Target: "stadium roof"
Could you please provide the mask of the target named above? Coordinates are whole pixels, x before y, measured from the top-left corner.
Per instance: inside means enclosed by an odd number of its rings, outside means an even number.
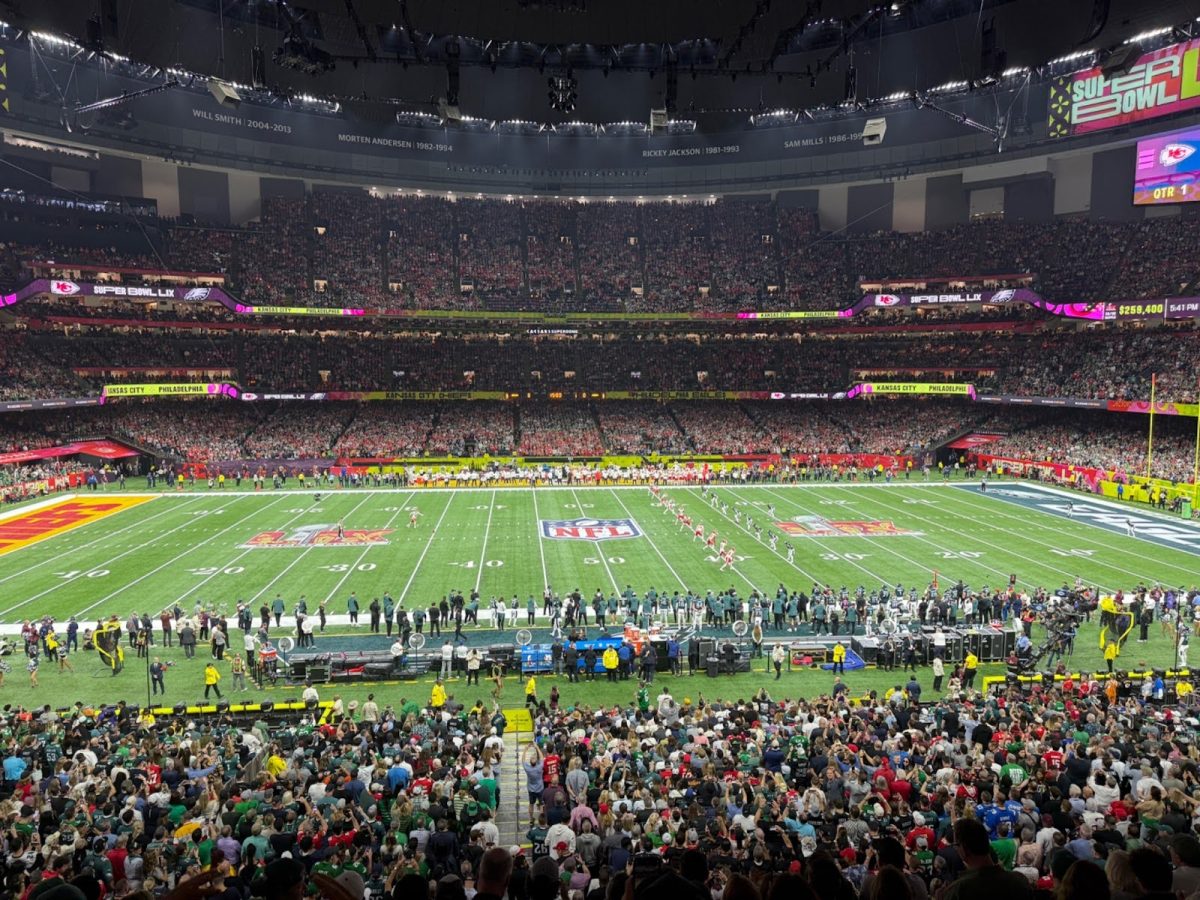
[[[1114,47],[1132,35],[1191,22],[1197,11],[1190,0],[902,0],[880,3],[863,0],[463,0],[105,0],[64,0],[36,4],[0,2],[3,16],[17,27],[76,36],[89,47],[165,68],[173,66],[246,84],[255,82],[254,47],[261,48],[260,82],[281,92],[368,99],[399,99],[415,109],[436,109],[448,99],[466,115],[499,120],[645,122],[652,108],[667,107],[674,117],[696,119],[705,130],[741,125],[753,111],[841,104],[846,99],[852,75],[857,98],[879,98],[959,81],[972,83],[1007,69],[1035,66],[1078,49]],[[572,110],[551,111],[547,102],[547,78],[570,75],[578,97]]]

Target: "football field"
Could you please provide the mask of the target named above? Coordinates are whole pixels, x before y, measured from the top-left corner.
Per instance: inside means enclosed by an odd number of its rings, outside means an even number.
[[[666,487],[662,493],[735,551],[733,568],[723,571],[715,555],[644,487],[373,490],[364,488],[315,493],[293,488],[258,493],[210,490],[161,494],[84,493],[7,511],[0,520],[0,624],[8,632],[27,618],[75,616],[86,625],[108,615],[202,606],[232,613],[240,600],[258,607],[281,595],[289,612],[303,595],[311,611],[322,601],[336,623],[352,590],[364,607],[386,591],[409,608],[438,600],[452,589],[480,592],[485,611],[491,596],[521,599],[540,596],[544,586],[593,593],[697,591],[733,587],[745,598],[754,588],[772,597],[780,584],[808,592],[813,584],[925,587],[937,571],[940,584],[962,580],[972,587],[1002,587],[1014,574],[1020,587],[1056,587],[1077,577],[1108,592],[1142,583],[1192,586],[1200,580],[1200,526],[1183,520],[1032,484],[997,481],[982,494],[977,483],[930,484],[904,481],[893,485],[821,484],[712,488],[716,505],[696,488]]]

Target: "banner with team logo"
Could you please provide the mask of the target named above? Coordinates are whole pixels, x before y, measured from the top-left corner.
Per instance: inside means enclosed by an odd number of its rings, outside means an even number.
[[[940,395],[967,396],[974,399],[976,395],[975,387],[971,384],[961,383],[892,382],[864,382],[856,385],[846,392],[846,399],[883,394],[916,395]]]
[[[118,384],[105,385],[102,396],[105,401],[116,398],[171,396],[226,396],[237,399],[241,391],[236,385],[225,382],[214,382],[212,383]]]

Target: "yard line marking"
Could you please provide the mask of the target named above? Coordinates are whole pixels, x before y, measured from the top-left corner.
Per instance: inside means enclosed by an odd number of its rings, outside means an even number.
[[[648,530],[643,529],[646,537],[651,546],[675,578],[679,585],[686,591],[690,591],[688,584],[679,575],[658,547],[654,540],[650,536]],[[634,517],[625,504],[615,492],[610,490],[610,492],[624,511],[631,521]]]
[[[620,593],[619,585],[609,565],[606,554],[601,550],[599,541],[591,542],[596,550],[597,554],[605,569],[616,593]],[[576,490],[572,487],[571,492],[574,499],[576,508],[582,516],[583,512],[583,507],[579,500]]]
[[[872,546],[903,560],[921,571],[931,571],[935,566],[927,566],[892,548],[885,539],[869,537],[865,535],[857,535],[858,538],[866,541]],[[801,505],[785,493],[780,493],[764,487],[767,493],[779,499],[802,512],[811,512],[819,515],[820,511]],[[841,558],[837,561],[848,563],[871,575],[882,583],[890,585],[896,581],[895,577],[882,576],[852,560]],[[943,548],[920,535],[908,535],[929,544],[940,551],[949,548]],[[978,560],[962,560],[977,564],[997,574],[1002,574],[1007,580],[1007,575],[989,567]],[[835,556],[843,557],[834,550],[829,550]],[[850,508],[851,501],[846,501],[847,506],[842,508]],[[816,540],[814,539],[804,538],[804,540]],[[831,485],[831,490],[835,488]]]
[[[814,537],[803,539],[814,544],[822,551],[839,558],[828,562],[844,562],[866,573],[873,578],[887,581],[871,569],[860,564],[856,560],[844,559],[842,555],[823,541]],[[769,488],[764,485],[758,485],[757,487],[773,496],[784,497],[784,495],[776,494]],[[793,500],[787,499],[788,503],[803,511],[808,511]],[[786,543],[793,536],[783,531]],[[774,523],[767,523],[769,527]],[[778,550],[774,551],[779,554]]]
[[[914,512],[899,509],[876,498],[874,502],[894,511],[921,521],[932,527],[935,532],[951,531],[959,535],[1003,552],[1011,552],[971,533],[962,532]],[[973,565],[1000,577],[1006,585],[1011,573],[998,569],[979,559],[960,559],[956,561],[969,566]],[[955,552],[949,547],[921,535],[912,535],[915,539],[932,547],[939,552]],[[934,566],[923,566],[918,562],[884,545],[883,549],[919,568],[926,568],[932,570]],[[1024,578],[1018,578],[1018,583],[1023,583],[1030,587],[1036,587],[1035,583]],[[793,501],[787,500],[794,506],[804,509]],[[1028,557],[1012,554],[1028,561]],[[847,501],[847,509],[852,501]],[[943,567],[938,565],[939,573]]]
[[[204,578],[173,601],[171,605],[177,604],[216,577],[225,569],[235,564],[257,548],[247,547],[233,559],[218,567],[214,573]],[[312,509],[306,509],[289,518],[282,529],[286,531],[286,527],[302,516],[312,514]],[[369,498],[365,497],[347,512],[352,513]],[[313,547],[307,547],[301,554],[302,558]],[[339,514],[338,521],[344,520],[344,515]],[[285,571],[297,562],[299,558],[287,567]],[[267,506],[273,506],[281,497]],[[274,583],[274,579],[267,586]]]
[[[427,542],[411,571],[408,581],[405,586],[397,601],[397,607],[401,606],[429,549],[433,542],[450,506],[457,495],[452,493],[437,522],[434,526]]]
[[[957,529],[907,510],[900,509],[881,500],[875,499],[879,505],[928,524],[943,532],[950,532],[1044,569],[1054,572],[1069,578],[1075,578],[1074,573],[1039,561],[1001,545],[993,543],[974,534]],[[1007,583],[1010,573],[1004,572],[978,560],[962,560],[988,570],[1001,577]],[[1026,578],[1018,577],[1017,581],[1035,589],[1038,585]],[[940,550],[954,552],[948,547],[943,547],[930,541],[925,540]],[[1108,591],[1109,587],[1103,584],[1097,584],[1101,590]],[[960,519],[966,517],[951,513]]]
[[[478,592],[482,581],[482,577],[486,561],[486,555],[487,545],[495,502],[496,491],[493,489],[486,522],[482,548],[475,586],[475,591]]]
[[[42,597],[60,590],[65,586],[85,577],[87,572],[102,568],[108,568],[113,563],[120,559],[144,549],[144,545],[138,544],[131,548],[104,561],[87,567],[78,574],[72,578],[63,580],[58,584],[30,597],[11,607],[0,612],[0,616],[6,615]],[[161,535],[163,537],[190,526],[198,524],[204,520],[192,520],[181,524]],[[235,500],[220,509],[225,509],[234,504]],[[61,557],[56,557],[54,561],[61,561]]]
[[[116,536],[132,529],[140,528],[149,522],[161,517],[179,511],[172,508],[165,508],[160,512],[117,530],[108,533],[77,547],[64,547],[62,553],[72,554],[77,553],[99,543],[105,542]],[[0,583],[4,583],[12,579],[20,577],[42,566],[61,561],[61,553],[40,562],[31,564],[19,572],[0,578]],[[25,512],[40,508],[45,504],[39,504],[25,508]],[[200,499],[200,494],[189,498],[193,502]],[[76,530],[81,530],[91,523],[86,523]],[[105,564],[100,562],[101,567]]]
[[[988,505],[999,507],[989,515],[1031,524],[1036,528],[1058,532],[1063,524],[1073,524],[1079,526],[1088,533],[1098,530],[1096,526],[1084,520],[1075,520],[1053,517],[1039,510],[1029,510],[1047,518],[1060,527],[1049,524],[1040,524],[1037,520],[1027,521],[1017,514],[1006,511],[1009,506],[1005,501],[983,494],[971,494],[961,491],[961,496],[955,495],[952,499],[953,503],[960,504],[967,509],[971,508],[971,497],[981,498],[990,501]],[[1146,580],[1143,575],[1114,564],[1092,559],[1080,561],[1133,576],[1141,580]],[[1070,537],[1082,543],[1089,544],[1104,550],[1112,550],[1112,545],[1093,537],[1071,531]],[[1154,560],[1155,565],[1177,570],[1184,573],[1190,577],[1194,577],[1195,567],[1184,566],[1164,561]],[[958,518],[974,518],[965,514],[955,512],[946,508],[945,512]],[[997,526],[995,530],[1019,536],[1019,532]],[[1080,505],[1094,502],[1085,495]],[[992,487],[1001,487],[1002,483],[998,484],[992,483]],[[1161,582],[1159,577],[1152,581]],[[1075,500],[1073,496],[1067,500]],[[1140,513],[1140,509],[1133,512]]]
[[[542,533],[542,529],[537,497],[539,488],[533,486],[532,490],[534,511],[535,517],[535,525],[537,529],[538,539],[538,546],[543,576],[543,590],[550,587],[550,583],[544,550],[544,538]]]
[[[202,541],[192,545],[179,554],[134,580],[126,584],[77,613],[76,617],[81,617],[88,612],[156,573],[174,564],[187,555],[257,515],[284,498],[280,497],[265,507],[261,507],[244,516]],[[170,603],[164,605],[164,609],[177,603],[188,595],[189,591]],[[208,580],[216,576],[209,576]]]
[[[357,566],[361,564],[364,558],[374,545],[368,545],[362,552],[354,563],[347,570],[325,599],[325,603],[329,602],[341,588],[345,581],[357,570]],[[409,497],[405,499],[387,521],[385,528],[390,527],[397,517],[404,511],[404,507],[412,498],[415,492],[410,492]]]
[[[247,605],[251,604],[270,589],[284,575],[303,559],[315,547],[311,545],[302,550],[297,557],[282,570],[275,575],[262,589],[247,601]],[[365,500],[370,498],[365,498],[348,511],[347,515],[351,514],[360,507]],[[339,520],[344,520],[346,515],[339,515]]]
[[[524,491],[530,489],[529,484],[493,484],[482,486],[422,487],[414,489],[420,494],[454,492]],[[364,494],[400,494],[409,492],[413,488],[363,488],[329,489],[322,486],[323,491],[328,490],[331,497],[355,493]],[[649,486],[649,482],[638,484],[602,485],[582,485],[583,490],[609,489],[621,491],[643,491]],[[834,482],[810,482],[781,485],[796,490],[820,490],[824,488],[835,486]],[[242,491],[226,490],[212,496],[272,496],[274,491]],[[914,489],[931,486],[923,483],[895,482],[885,487],[892,490]],[[714,482],[709,484],[731,490],[753,490],[757,485]],[[864,482],[860,483],[842,483],[835,485],[847,489],[873,489],[885,486]],[[667,481],[663,486],[672,489],[687,489],[695,487],[695,481]],[[566,485],[545,485],[537,489],[543,492],[554,491],[570,492],[579,488]],[[186,498],[207,495],[196,492],[173,492],[153,496]],[[311,485],[305,488],[293,487],[281,488],[278,493],[292,496],[312,489]],[[953,479],[949,484],[964,484],[964,479]],[[1150,515],[1151,510],[1145,510],[1143,514]]]
[[[821,584],[821,579],[816,578],[793,562],[788,562],[786,556],[777,550],[771,552],[773,552],[799,573],[811,580],[813,584]],[[753,533],[743,525],[737,522],[730,516],[718,510],[713,510],[729,521],[735,524],[744,531],[752,538],[754,538]],[[690,495],[701,496],[693,493],[695,489],[688,488],[684,488]],[[760,542],[766,549],[770,549],[769,544],[764,542]],[[704,503],[702,496],[701,503]]]

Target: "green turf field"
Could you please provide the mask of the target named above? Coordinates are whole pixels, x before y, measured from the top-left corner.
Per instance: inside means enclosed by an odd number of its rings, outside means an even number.
[[[753,587],[773,595],[779,584],[808,591],[813,582],[874,588],[883,583],[925,586],[936,569],[942,582],[962,579],[973,587],[1005,585],[1013,572],[1022,586],[1056,586],[1078,577],[1109,591],[1152,582],[1189,586],[1200,581],[1200,527],[1178,519],[1015,482],[997,482],[981,495],[976,484],[925,484],[914,481],[889,485],[821,484],[713,489],[728,511],[712,507],[697,489],[667,488],[664,493],[737,549],[734,570],[721,573],[709,550],[683,530],[644,487],[323,492],[318,503],[309,488],[241,494],[230,489],[166,494],[67,531],[0,552],[0,625],[19,625],[23,619],[51,615],[61,622],[73,614],[89,625],[102,615],[161,610],[178,602],[189,613],[198,602],[231,612],[240,599],[257,606],[281,594],[290,610],[301,594],[311,609],[324,600],[332,617],[343,615],[352,589],[365,605],[386,590],[411,609],[455,588],[522,600],[544,588],[594,590],[698,590],[734,586],[744,597]],[[29,690],[19,656],[4,687],[5,702],[33,703],[144,697],[144,673],[103,680],[91,655],[74,655],[77,674],[59,674],[44,662],[38,691]],[[544,537],[538,523],[582,518],[615,521],[639,536],[592,540]],[[167,679],[174,699],[195,699],[200,692],[199,661],[174,668]],[[1130,645],[1139,657],[1157,663],[1171,658],[1172,646],[1155,625],[1149,645]],[[625,699],[632,687],[574,687],[590,699]],[[1085,669],[1102,667],[1093,630],[1079,640]],[[792,690],[823,690],[827,675],[788,675]],[[750,691],[762,675],[711,682],[726,691]],[[862,685],[889,686],[895,677],[869,671],[852,676]],[[4,512],[0,532],[19,526],[27,507]],[[761,542],[745,527],[747,514],[763,528]],[[326,544],[339,521],[348,538]],[[785,559],[785,540],[797,547],[793,564]],[[421,511],[417,527],[407,528],[411,509]],[[1127,537],[1125,519],[1133,518],[1138,534]],[[780,536],[774,551],[765,539],[773,530]],[[335,617],[330,630],[347,631]]]

